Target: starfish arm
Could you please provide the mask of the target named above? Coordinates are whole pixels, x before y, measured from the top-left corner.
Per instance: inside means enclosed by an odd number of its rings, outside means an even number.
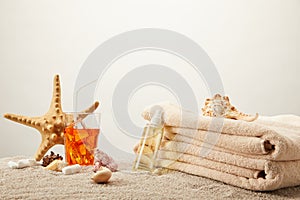
[[[4,117],[15,122],[28,126],[35,128],[37,128],[41,125],[40,118],[41,117],[30,117],[19,115],[7,113],[3,115],[5,116]]]
[[[53,82],[53,93],[51,102],[50,107],[48,112],[49,114],[53,114],[53,110],[56,114],[60,114],[62,113],[61,98],[61,89],[59,75],[55,75]]]
[[[99,103],[97,100],[93,105],[86,109],[81,112],[84,113],[92,113],[98,108],[99,104]],[[79,115],[80,120],[81,119],[83,119],[88,115],[86,114],[81,114],[83,115]]]
[[[98,107],[99,106],[99,102],[97,100],[94,104],[85,110],[81,112],[87,113],[91,113],[95,111]]]
[[[60,135],[56,133],[43,134],[45,133],[43,131],[39,131],[41,132],[42,140],[38,149],[35,155],[35,159],[38,161],[41,160],[48,150],[52,147],[57,144],[64,144],[64,140],[63,131]]]
[[[42,140],[42,142],[41,142],[39,147],[35,155],[35,157],[36,161],[40,161],[49,149],[53,146],[55,145],[50,145],[46,140]]]
[[[42,136],[42,140],[38,149],[35,155],[35,157],[36,161],[40,161],[46,153],[51,147],[55,145],[55,144],[50,142],[49,140],[45,135],[41,134]]]

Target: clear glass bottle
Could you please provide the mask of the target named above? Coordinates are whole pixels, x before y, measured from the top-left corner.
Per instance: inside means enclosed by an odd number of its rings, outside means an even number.
[[[152,172],[153,171],[155,167],[155,163],[157,155],[161,142],[163,134],[163,133],[162,110],[158,109],[160,110],[156,110],[150,122],[144,127],[142,137],[140,141],[138,149],[136,158],[133,164],[133,170],[141,170],[148,171]]]

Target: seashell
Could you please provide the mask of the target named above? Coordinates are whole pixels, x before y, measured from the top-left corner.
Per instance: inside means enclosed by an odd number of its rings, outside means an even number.
[[[258,117],[258,113],[255,114],[255,116],[247,114],[240,112],[233,106],[230,103],[228,96],[223,96],[223,98],[220,94],[216,94],[212,99],[206,99],[204,108],[202,108],[203,116],[218,117],[222,117],[230,119],[241,120],[249,122],[251,122],[257,119]]]
[[[46,168],[45,166],[45,169],[55,171],[59,171],[61,172],[63,168],[67,166],[67,162],[66,164],[64,161],[56,159],[57,160],[52,161]]]
[[[99,170],[92,176],[92,180],[97,183],[107,183],[111,177],[112,176],[112,172],[107,168],[105,167],[101,167],[100,170]]]
[[[113,158],[104,152],[98,149],[95,150],[94,161],[94,172],[98,171],[99,168],[101,168],[101,166],[106,167],[113,172],[117,171],[118,167],[117,163],[115,162]]]

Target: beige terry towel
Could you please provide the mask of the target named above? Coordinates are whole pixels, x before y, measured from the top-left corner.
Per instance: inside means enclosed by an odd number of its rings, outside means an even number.
[[[157,166],[160,167],[176,170],[217,180],[240,187],[248,189],[260,191],[269,190],[273,190],[285,187],[300,185],[300,173],[299,169],[300,165],[300,160],[294,161],[273,161],[249,158],[236,154],[232,154],[216,150],[212,150],[207,156],[203,157],[199,156],[199,152],[202,147],[181,142],[168,141],[164,142],[158,155],[158,161]]]
[[[190,112],[181,110],[179,107],[171,104],[159,104],[164,110],[165,131],[164,138],[158,158],[158,166],[210,178],[247,189],[263,191],[268,190],[273,190],[284,187],[300,185],[300,158],[300,117],[292,116],[261,117],[260,119],[254,122],[248,122],[224,119],[222,123],[221,133],[214,132],[213,122],[214,118],[198,116]],[[150,107],[143,112],[144,119],[151,119]],[[207,139],[208,135],[214,138],[213,140]],[[203,154],[204,149],[207,153]],[[219,121],[216,125],[220,125]],[[208,132],[209,129],[213,131]]]
[[[167,103],[163,103],[158,105],[164,109],[164,120],[169,132],[184,136],[210,144],[211,144],[233,153],[244,154],[250,157],[263,159],[276,160],[296,160],[300,159],[300,117],[293,115],[286,115],[270,117],[259,117],[259,119],[253,122],[246,122],[238,120],[226,119],[219,119],[197,115],[191,112],[183,110],[178,106]],[[152,107],[148,107],[142,114],[145,119],[149,120],[151,116],[150,109]],[[221,127],[218,132],[214,131],[214,123]]]
[[[196,158],[184,158],[187,156],[183,154],[180,159],[176,161],[167,159],[163,159],[159,160],[158,166],[173,170],[176,170],[195,175],[206,177],[239,187],[252,190],[259,191],[267,191],[274,190],[285,187],[296,186],[300,184],[300,175],[299,171],[300,165],[300,161],[285,161],[285,162],[267,161],[265,163],[265,168],[264,173],[266,174],[254,172],[255,177],[245,177],[253,173],[251,169],[243,168],[239,169],[232,166],[222,165],[220,167],[225,169],[220,170],[216,169],[219,166],[215,166],[212,168],[196,164]],[[189,162],[188,159],[193,159]],[[240,175],[243,173],[245,175]]]

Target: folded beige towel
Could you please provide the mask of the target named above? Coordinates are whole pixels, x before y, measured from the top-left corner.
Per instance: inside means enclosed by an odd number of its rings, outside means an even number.
[[[265,190],[273,190],[284,187],[300,185],[300,173],[299,169],[300,165],[300,117],[290,115],[271,117],[260,117],[256,122],[246,122],[237,120],[219,119],[195,115],[194,113],[182,110],[177,106],[170,104],[159,104],[164,110],[164,114],[165,128],[164,137],[158,157],[159,159],[158,166],[210,178],[247,189],[264,191]],[[143,112],[144,119],[151,119],[150,107]],[[221,133],[215,132],[213,120],[219,120],[216,124],[218,127],[222,121],[220,128]]]
[[[266,162],[264,172],[267,174],[257,174],[256,177],[249,178],[239,174],[244,173],[248,173],[246,168],[241,170],[237,170],[236,174],[232,172],[233,169],[229,168],[225,165],[222,166],[228,171],[230,170],[230,172],[225,172],[224,173],[225,169],[221,171],[219,170],[194,164],[195,163],[194,158],[190,163],[186,161],[174,161],[166,159],[159,160],[159,166],[164,167],[168,169],[176,170],[191,174],[205,177],[220,181],[229,184],[243,188],[258,191],[267,191],[274,190],[285,187],[296,186],[300,184],[300,177],[299,172],[300,162],[298,161],[275,162],[273,161]]]
[[[219,119],[197,115],[191,112],[183,110],[178,106],[168,103],[159,104],[164,110],[164,117],[165,125],[169,128],[169,132],[175,133],[198,140],[210,143],[210,137],[213,138],[212,144],[234,153],[243,153],[248,156],[251,156],[255,158],[263,158],[273,160],[296,160],[300,159],[300,117],[293,115],[285,115],[270,117],[259,117],[259,119],[253,122],[247,122],[238,120],[226,119]],[[149,120],[151,116],[150,109],[152,107],[148,107],[142,114],[145,119]],[[213,131],[214,127],[212,126],[215,120],[219,120],[216,125],[223,125],[219,133]]]

